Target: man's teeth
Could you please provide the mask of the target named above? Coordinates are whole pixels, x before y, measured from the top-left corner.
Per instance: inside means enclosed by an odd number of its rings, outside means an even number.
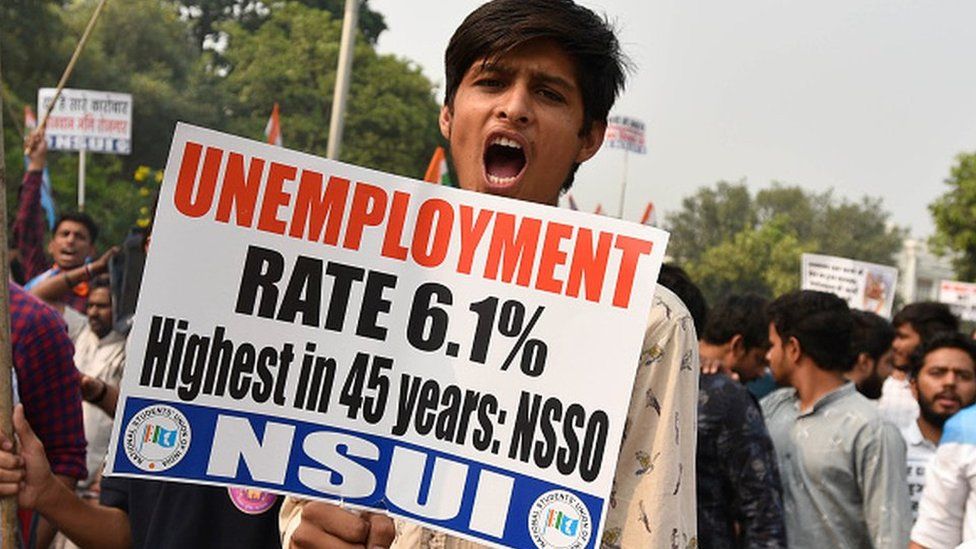
[[[489,182],[495,185],[508,185],[514,183],[517,177],[500,177],[490,174],[487,175]]]
[[[505,137],[496,137],[489,145],[498,145],[518,149],[522,148],[520,144],[513,140]]]

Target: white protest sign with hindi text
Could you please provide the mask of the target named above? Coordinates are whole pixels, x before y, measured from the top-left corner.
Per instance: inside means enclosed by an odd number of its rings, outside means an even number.
[[[950,306],[954,313],[962,319],[968,321],[976,321],[976,284],[957,281],[942,280],[940,284],[939,295],[939,301]]]
[[[182,124],[177,127],[162,186],[139,306],[132,332],[107,474],[206,484],[243,486],[308,497],[339,499],[352,506],[373,508],[492,546],[595,547],[599,543],[647,317],[668,234],[657,229],[598,216],[431,185]]]
[[[898,268],[838,257],[814,254],[802,254],[801,288],[807,290],[815,290],[833,293],[845,300],[852,309],[869,311],[887,318],[891,317],[898,274]]]
[[[46,123],[46,137],[49,149],[63,151],[83,151],[126,155],[131,153],[132,127],[132,98],[130,94],[101,91],[73,89],[64,88]],[[54,98],[56,90],[52,88],[41,88],[38,93],[38,112],[45,112]]]

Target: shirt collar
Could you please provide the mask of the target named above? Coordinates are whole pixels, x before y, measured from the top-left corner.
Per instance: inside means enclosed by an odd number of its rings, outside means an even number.
[[[922,446],[931,448],[934,450],[937,446],[927,439],[925,439],[918,425],[918,421],[915,420],[908,423],[902,430],[902,434],[906,442],[910,446]]]
[[[855,387],[852,382],[848,381],[842,385],[824,395],[813,404],[809,411],[805,412],[800,411],[799,417],[816,414],[817,412],[833,403],[846,397],[855,391]],[[800,403],[799,399],[794,390],[794,397],[796,400],[796,405],[799,410]]]

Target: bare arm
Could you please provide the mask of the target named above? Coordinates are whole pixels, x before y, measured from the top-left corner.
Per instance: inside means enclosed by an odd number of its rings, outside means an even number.
[[[94,277],[106,273],[108,269],[109,260],[119,251],[119,247],[112,247],[96,260],[90,263],[63,272],[57,276],[52,276],[36,283],[30,290],[33,295],[46,302],[51,303],[60,302],[66,294],[70,292],[74,286],[84,281],[89,281]]]
[[[82,397],[85,401],[97,406],[110,417],[114,418],[119,395],[119,390],[118,386],[90,376],[82,375],[81,382],[81,387]]]
[[[58,529],[42,516],[37,524],[36,543],[36,547],[49,547],[53,541]],[[77,479],[63,475],[54,475],[56,479],[73,493],[77,484]]]
[[[121,510],[109,507],[91,505],[83,501],[51,472],[43,447],[24,417],[22,405],[18,405],[14,412],[14,427],[22,445],[16,451],[10,439],[0,439],[0,495],[17,495],[19,505],[25,508],[34,509],[80,547],[86,548],[129,549],[132,544],[128,515]]]

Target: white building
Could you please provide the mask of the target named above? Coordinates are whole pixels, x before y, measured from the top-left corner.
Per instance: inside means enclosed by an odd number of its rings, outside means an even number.
[[[938,301],[940,280],[956,280],[955,274],[951,264],[951,255],[940,257],[930,252],[924,240],[906,239],[901,250],[897,256],[899,273],[898,291],[903,303],[910,303],[918,301]]]

